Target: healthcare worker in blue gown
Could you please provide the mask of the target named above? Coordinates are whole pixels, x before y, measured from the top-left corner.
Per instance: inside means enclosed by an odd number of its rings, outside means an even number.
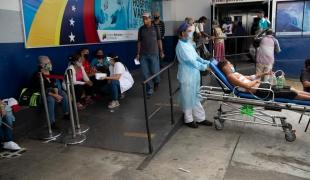
[[[200,81],[200,71],[206,71],[210,62],[201,58],[197,53],[190,41],[193,35],[190,26],[186,23],[182,23],[178,29],[179,40],[176,49],[176,53],[179,63],[178,68],[178,72],[177,77],[180,84],[180,101],[184,114],[184,120],[186,125],[192,128],[196,128],[200,125],[212,126],[212,122],[206,121],[205,111],[201,104],[201,98],[199,97]]]

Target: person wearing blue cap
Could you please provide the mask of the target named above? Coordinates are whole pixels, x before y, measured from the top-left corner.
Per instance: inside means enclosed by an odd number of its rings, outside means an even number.
[[[180,100],[181,104],[184,114],[184,120],[186,125],[192,128],[197,128],[198,124],[203,125],[212,126],[212,122],[207,121],[205,115],[205,111],[200,102],[201,98],[199,97],[200,79],[200,71],[206,71],[210,62],[201,58],[197,53],[189,40],[191,39],[193,34],[189,24],[183,22],[178,29],[179,40],[176,49],[176,53],[179,63],[178,68],[178,72],[177,77],[180,84]]]

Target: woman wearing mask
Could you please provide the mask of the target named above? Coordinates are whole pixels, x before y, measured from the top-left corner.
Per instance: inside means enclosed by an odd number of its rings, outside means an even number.
[[[89,50],[87,48],[83,48],[79,51],[82,59],[82,64],[85,70],[85,71],[89,77],[91,77],[95,75],[95,72],[91,67],[89,60]]]
[[[194,34],[195,30],[194,19],[190,17],[186,17],[185,20],[185,21],[189,26],[189,28],[191,31],[189,35],[189,42],[193,44],[194,47],[196,47],[196,44],[194,40]]]
[[[215,56],[214,56],[217,61],[220,61],[224,59],[225,57],[225,50],[224,39],[226,36],[222,31],[217,20],[215,20],[214,19],[212,29],[213,27],[213,33],[215,38],[214,39],[214,52]]]
[[[110,92],[112,100],[107,107],[111,109],[120,106],[118,99],[124,94],[124,92],[128,90],[133,86],[134,82],[134,81],[131,75],[128,70],[120,61],[119,57],[115,55],[111,54],[110,64],[111,64],[109,68],[110,72],[110,76],[109,76],[103,79],[110,81],[109,82],[109,83],[106,87],[109,92]]]
[[[93,87],[92,89],[93,84],[90,80],[86,73],[84,68],[82,65],[82,58],[80,54],[76,54],[69,58],[69,66],[66,71],[66,74],[68,70],[72,70],[72,75],[75,92],[77,104],[78,109],[81,110],[85,108],[83,105],[83,102],[88,103],[92,103],[91,96],[93,91]]]
[[[57,86],[55,79],[49,78],[50,73],[52,70],[52,64],[48,56],[39,56],[38,59],[38,71],[34,74],[33,79],[34,83],[34,89],[38,92],[42,91],[41,90],[40,85],[40,77],[39,73],[42,73],[43,77],[46,94],[49,116],[51,124],[52,129],[57,129],[55,123],[55,103],[61,103],[63,112],[64,112],[64,119],[69,119],[69,114],[68,103],[67,94],[62,90],[60,86]]]
[[[95,58],[93,59],[91,63],[91,67],[96,71],[100,71],[98,72],[109,74],[109,62],[107,58],[105,56],[102,50],[98,49],[100,50],[97,50],[95,54]]]
[[[189,37],[191,32],[190,26],[186,23],[183,23],[178,29],[179,40],[176,49],[176,53],[178,61],[179,61],[177,78],[180,84],[180,100],[183,112],[184,112],[184,120],[186,125],[192,128],[197,128],[199,123],[201,125],[211,126],[213,124],[206,120],[205,111],[201,104],[201,98],[199,97],[200,79],[200,71],[204,71],[208,69],[209,61],[205,60],[198,55],[196,51],[192,45],[189,41]]]

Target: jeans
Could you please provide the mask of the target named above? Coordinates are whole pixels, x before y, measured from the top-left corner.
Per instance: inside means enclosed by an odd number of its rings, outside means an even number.
[[[110,89],[112,100],[118,100],[120,96],[121,92],[120,91],[120,84],[119,80],[112,80],[110,84]]]
[[[12,113],[13,112],[7,112],[7,114],[3,117],[0,116],[0,142],[8,142],[13,140],[13,133],[11,127],[12,129],[13,125],[13,122],[15,118],[14,117]],[[11,128],[7,127],[6,125],[10,126]],[[2,123],[3,122],[5,123]]]
[[[143,77],[144,80],[148,79],[151,76],[159,72],[160,70],[159,56],[157,55],[142,55],[140,60]],[[148,82],[146,85],[146,89],[148,94],[152,94],[153,90],[153,86],[151,82]],[[159,83],[160,81],[160,76],[157,76],[153,79],[154,83]]]
[[[47,95],[47,103],[49,115],[50,121],[51,123],[55,123],[55,98],[50,95]],[[63,98],[61,102],[62,106],[62,109],[64,113],[68,113],[69,112],[68,103],[68,99],[67,95],[64,91],[59,89],[58,93],[60,94]]]

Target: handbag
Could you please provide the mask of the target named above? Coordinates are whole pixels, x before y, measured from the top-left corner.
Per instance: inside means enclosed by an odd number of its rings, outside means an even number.
[[[23,106],[36,107],[40,105],[41,103],[41,96],[40,92],[37,92],[36,90],[29,88],[23,88],[19,98],[19,105]]]

